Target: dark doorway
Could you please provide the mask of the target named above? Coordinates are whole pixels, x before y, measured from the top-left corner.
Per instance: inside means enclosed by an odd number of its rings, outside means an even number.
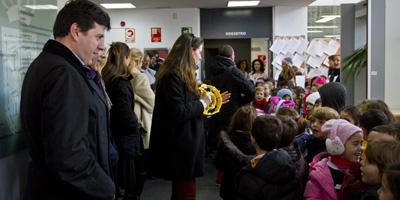
[[[204,60],[205,80],[209,79],[211,75],[210,70],[215,63],[215,58],[218,54],[218,48],[226,44],[228,44],[232,46],[235,51],[235,62],[236,62],[243,59],[250,61],[251,57],[251,39],[207,39],[205,40],[204,41]]]

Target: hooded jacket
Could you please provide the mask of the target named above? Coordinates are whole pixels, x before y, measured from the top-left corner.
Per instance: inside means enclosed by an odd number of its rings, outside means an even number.
[[[336,82],[333,82],[326,84],[317,90],[320,94],[322,105],[322,106],[326,106],[334,109],[339,113],[344,108],[346,99],[346,88],[341,84]]]
[[[237,176],[237,189],[238,195],[236,199],[245,200],[294,200],[302,198],[300,184],[296,177],[296,170],[291,158],[286,151],[282,149],[273,150],[264,155],[258,162],[254,168],[249,164],[240,171]]]
[[[224,104],[221,108],[220,112],[213,116],[212,121],[213,124],[218,127],[226,128],[230,120],[231,116],[235,113],[237,109],[243,105],[251,102],[255,97],[255,90],[254,86],[250,80],[246,79],[243,73],[238,69],[233,61],[227,57],[217,56],[215,66],[212,67],[211,72],[211,84],[221,91],[221,92],[228,91],[231,93],[231,97],[228,103]]]

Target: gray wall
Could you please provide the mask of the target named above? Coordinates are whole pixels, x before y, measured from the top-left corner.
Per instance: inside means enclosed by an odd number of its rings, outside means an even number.
[[[384,99],[385,95],[385,13],[386,15],[385,9],[386,1],[369,1],[369,11],[368,15],[371,15],[370,19],[371,19],[370,23],[368,24],[370,31],[368,38],[369,42],[369,52],[370,60],[368,60],[371,74],[370,79],[370,99]]]
[[[342,4],[341,7],[341,63],[343,63],[343,60],[354,51],[354,39],[355,33],[354,35],[355,13],[355,8],[354,4]],[[354,77],[350,77],[346,80],[345,81],[343,75],[345,74],[341,73],[341,82],[347,87],[346,105],[353,105],[354,103]]]

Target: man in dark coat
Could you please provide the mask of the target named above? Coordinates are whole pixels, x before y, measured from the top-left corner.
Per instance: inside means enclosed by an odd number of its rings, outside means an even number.
[[[234,61],[235,57],[233,48],[229,45],[223,45],[219,50],[219,54],[216,59],[216,64],[211,70],[211,84],[221,91],[229,91],[231,95],[230,101],[221,108],[220,112],[213,116],[210,120],[210,137],[214,137],[222,130],[226,130],[230,122],[232,116],[236,111],[241,106],[251,102],[255,97],[255,88],[252,82],[246,78],[244,74],[236,66]],[[209,139],[211,140],[210,145],[213,146],[213,139]]]
[[[103,10],[94,3],[84,0],[72,0],[58,13],[53,30],[55,40],[49,40],[45,45],[40,55],[33,61],[28,70],[23,84],[21,98],[21,118],[23,127],[29,138],[30,153],[32,160],[29,167],[27,189],[24,199],[114,199],[115,189],[111,176],[109,153],[109,126],[107,100],[99,78],[88,65],[92,65],[93,60],[104,46],[104,31],[110,29],[110,18]]]

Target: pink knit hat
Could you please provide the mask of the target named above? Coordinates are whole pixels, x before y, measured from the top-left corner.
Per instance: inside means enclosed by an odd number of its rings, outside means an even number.
[[[320,76],[314,80],[313,83],[313,84],[317,84],[321,86],[325,85],[327,82],[326,78],[322,77],[324,76]]]
[[[326,147],[329,154],[334,155],[340,155],[344,153],[344,145],[351,136],[355,134],[361,134],[362,136],[362,129],[357,126],[356,126],[345,120],[341,119],[331,119],[324,123],[324,124],[321,128],[321,132],[326,135],[327,135],[326,143]]]

